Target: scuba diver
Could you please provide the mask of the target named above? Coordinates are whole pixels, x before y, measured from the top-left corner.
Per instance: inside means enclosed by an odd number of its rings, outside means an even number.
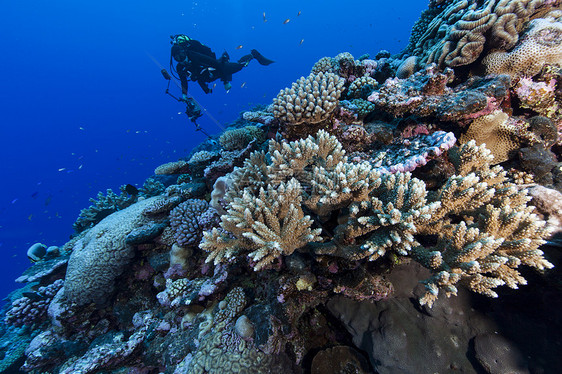
[[[268,65],[275,62],[266,58],[253,48],[251,53],[242,57],[236,62],[230,62],[228,53],[225,51],[219,59],[217,59],[215,53],[208,47],[199,42],[183,34],[171,36],[172,43],[170,62],[170,69],[178,74],[179,79],[181,83],[182,100],[187,104],[186,113],[193,122],[202,115],[201,110],[195,101],[187,96],[188,86],[188,77],[192,81],[196,81],[206,94],[211,93],[212,89],[207,85],[219,78],[223,83],[227,93],[231,87],[232,75],[241,70],[249,64],[251,60],[255,59],[262,65]],[[172,59],[177,62],[175,69],[172,65]]]

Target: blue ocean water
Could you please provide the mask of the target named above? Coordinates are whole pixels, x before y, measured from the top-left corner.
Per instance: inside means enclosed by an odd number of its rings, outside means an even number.
[[[212,48],[219,56],[225,49],[234,61],[254,48],[277,63],[264,67],[254,62],[234,76],[230,93],[218,85],[212,94],[205,95],[196,84],[190,84],[190,92],[217,121],[220,126],[207,116],[201,118],[200,125],[211,134],[219,134],[223,126],[237,119],[240,112],[258,104],[269,104],[278,92],[300,77],[308,75],[313,64],[322,57],[350,51],[356,58],[367,53],[373,56],[383,48],[395,54],[406,46],[411,27],[428,4],[424,1],[291,1],[222,0],[206,1],[70,1],[4,1],[0,15],[0,138],[0,277],[0,296],[17,287],[13,281],[30,264],[25,251],[35,242],[51,245],[63,245],[72,233],[72,225],[81,209],[90,206],[89,198],[109,188],[117,192],[120,185],[129,183],[140,187],[158,165],[183,157],[205,138],[182,114],[183,106],[165,94],[166,82],[160,73],[161,68],[168,68],[170,56],[170,35],[184,33]],[[180,89],[172,87],[173,93],[178,94]]]

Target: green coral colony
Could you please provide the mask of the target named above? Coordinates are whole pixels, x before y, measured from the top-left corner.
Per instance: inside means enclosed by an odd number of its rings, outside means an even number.
[[[17,280],[27,284],[11,295],[3,313],[0,370],[64,373],[220,373],[321,372],[321,350],[333,349],[333,373],[384,371],[383,359],[367,351],[367,363],[351,354],[350,342],[329,331],[325,306],[340,297],[374,305],[390,300],[401,286],[390,283],[396,269],[416,268],[423,291],[416,291],[416,306],[429,312],[465,289],[496,299],[505,285],[513,289],[528,283],[523,274],[553,268],[543,252],[545,243],[561,230],[562,151],[562,6],[559,0],[433,0],[414,26],[408,47],[395,57],[382,50],[372,59],[367,55],[355,59],[349,52],[320,59],[308,74],[280,92],[270,105],[247,111],[214,142],[204,142],[188,158],[161,165],[134,195],[124,186],[120,194],[100,193],[92,206],[82,211],[74,226],[75,236],[62,247],[41,251],[36,263]]]

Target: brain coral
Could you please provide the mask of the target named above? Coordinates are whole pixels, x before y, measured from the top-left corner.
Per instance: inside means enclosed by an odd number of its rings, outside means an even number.
[[[434,2],[414,27],[410,43],[406,52],[421,57],[421,64],[436,62],[441,69],[446,66],[455,67],[469,64],[477,60],[485,48],[496,48],[502,50],[507,50],[515,46],[523,29],[528,21],[541,16],[549,10],[560,5],[560,0],[487,0],[483,1],[469,0]]]
[[[311,74],[307,77],[302,77],[289,88],[282,89],[273,101],[273,106],[274,116],[284,122],[294,125],[305,123],[318,123],[327,120],[338,104],[338,100],[343,90],[345,81],[336,74],[319,72],[318,74]]]
[[[541,18],[533,20],[529,24],[529,32],[520,40],[515,49],[509,52],[499,51],[491,53],[485,57],[482,63],[485,67],[487,74],[508,74],[512,76],[533,76],[539,73],[545,64],[556,64],[560,65],[562,62],[562,21],[562,11],[550,12],[547,18]]]
[[[113,291],[115,278],[120,275],[124,268],[134,255],[134,247],[126,243],[126,236],[135,229],[140,227],[148,221],[143,213],[146,208],[154,202],[157,197],[153,197],[139,202],[127,208],[112,214],[104,219],[91,229],[80,239],[76,242],[69,260],[65,282],[64,292],[69,301],[82,305],[90,302],[103,303],[109,294]]]

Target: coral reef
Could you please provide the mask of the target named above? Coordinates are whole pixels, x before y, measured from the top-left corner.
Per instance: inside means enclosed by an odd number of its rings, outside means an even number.
[[[343,90],[345,81],[336,74],[319,72],[318,74],[311,74],[307,77],[302,77],[290,87],[280,91],[276,98],[273,101],[273,112],[275,117],[284,123],[289,127],[306,124],[317,124],[328,120],[337,107],[339,98]]]
[[[529,77],[538,74],[546,64],[561,64],[562,58],[562,9],[548,13],[545,17],[532,20],[528,25],[529,30],[510,52],[501,51],[493,52],[487,55],[482,62],[485,67],[487,74],[507,74],[516,77],[521,76],[525,76]]]
[[[385,50],[356,58],[346,51],[317,61],[309,74],[281,91],[271,103],[246,110],[220,135],[208,139],[175,161],[159,166],[140,188],[125,184],[119,195],[109,190],[81,212],[72,238],[64,245],[33,245],[28,252],[34,263],[16,280],[24,285],[10,294],[0,312],[0,372],[61,373],[333,373],[558,372],[562,323],[557,316],[562,305],[560,274],[562,163],[562,72],[560,68],[561,0],[432,0],[414,27],[408,48],[394,56]]]
[[[528,21],[543,15],[550,10],[560,6],[560,2],[556,0],[490,0],[482,1],[464,0],[456,1],[433,2],[414,27],[409,45],[406,50],[412,55],[418,56],[421,64],[435,63],[440,67],[456,67],[470,64],[477,60],[486,50],[495,49],[506,51],[516,46]]]

